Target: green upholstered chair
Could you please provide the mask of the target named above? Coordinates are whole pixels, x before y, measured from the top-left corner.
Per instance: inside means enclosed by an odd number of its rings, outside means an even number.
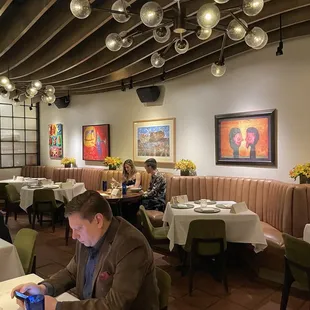
[[[156,273],[157,283],[159,290],[159,309],[161,310],[165,310],[168,308],[169,296],[171,288],[171,278],[169,274],[163,270],[157,267],[156,268]]]
[[[6,213],[5,223],[7,224],[8,222],[8,218],[12,212],[13,214],[14,212],[15,220],[17,220],[17,214],[20,209],[19,204],[20,206],[20,196],[16,188],[11,184],[7,184],[6,186],[5,184],[5,189],[7,198],[6,207],[5,209]]]
[[[222,220],[209,220],[195,220],[190,223],[186,242],[184,249],[186,254],[183,260],[184,268],[189,255],[189,294],[192,295],[193,283],[193,279],[195,268],[195,261],[198,256],[206,256],[215,257],[220,260],[221,266],[222,282],[225,288],[226,292],[228,292],[227,278],[226,271],[226,248],[227,250],[226,235],[225,222]]]
[[[32,228],[33,230],[35,226],[36,216],[39,215],[40,217],[40,224],[42,227],[43,218],[43,214],[47,214],[45,213],[51,214],[51,218],[53,233],[55,230],[55,226],[56,220],[58,215],[63,213],[64,202],[56,201],[55,198],[54,191],[51,189],[39,189],[34,191],[33,200],[33,213]]]
[[[8,197],[7,199],[7,193],[5,187],[5,186],[9,184],[7,183],[0,183],[0,200],[3,201],[4,206],[4,210],[6,207]]]
[[[34,273],[35,273],[36,258],[35,253],[35,245],[36,239],[38,232],[34,230],[26,228],[22,228],[24,229],[19,230],[15,238],[13,243],[16,248],[21,262],[24,270],[25,274]]]
[[[285,310],[286,309],[290,291],[291,286],[295,281],[310,292],[310,244],[300,239],[294,237],[285,233],[284,232],[283,237],[285,248],[285,272],[284,283],[282,292],[282,296],[280,310]]]

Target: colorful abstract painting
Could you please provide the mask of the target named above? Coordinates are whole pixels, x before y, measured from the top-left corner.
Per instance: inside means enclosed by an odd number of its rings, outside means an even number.
[[[83,144],[83,160],[92,161],[104,161],[105,157],[110,156],[110,135],[109,124],[102,125],[91,125],[83,126],[82,130]]]
[[[269,110],[267,111],[261,111],[221,115],[215,116],[216,154],[216,164],[237,164],[260,165],[275,165],[275,110]]]
[[[175,163],[175,118],[169,119],[164,119],[145,121],[138,121],[134,122],[134,139],[133,143],[134,153],[134,161],[139,162],[143,162],[150,157],[155,158],[157,162],[162,163]]]
[[[63,156],[63,125],[61,124],[50,124],[49,127],[49,150],[50,158],[53,159],[61,159]]]

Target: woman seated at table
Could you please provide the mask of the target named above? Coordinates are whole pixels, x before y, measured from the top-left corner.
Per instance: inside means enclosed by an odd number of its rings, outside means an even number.
[[[124,162],[123,167],[123,178],[122,182],[125,182],[128,188],[132,187],[136,188],[140,187],[141,183],[141,174],[138,172],[137,171],[135,166],[132,160],[130,159],[128,159]]]

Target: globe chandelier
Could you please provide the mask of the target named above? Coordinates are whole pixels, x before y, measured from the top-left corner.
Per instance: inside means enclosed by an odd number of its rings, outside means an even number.
[[[12,99],[13,104],[17,105],[23,101],[27,98],[31,99],[40,96],[41,102],[46,103],[50,105],[56,101],[55,93],[55,88],[51,85],[47,85],[43,88],[42,82],[38,80],[34,80],[28,84],[22,83],[16,84],[10,80],[7,76],[0,76],[0,94],[3,98],[7,98]],[[8,74],[9,77],[9,71]]]
[[[103,8],[95,5],[91,5],[88,0],[71,0],[70,7],[72,14],[77,18],[84,19],[90,16],[92,9],[100,9],[111,13],[113,18],[120,23],[126,23],[134,15],[139,15],[142,23],[150,29],[141,32],[134,30],[128,32],[114,33],[110,33],[105,40],[106,46],[110,51],[114,52],[118,51],[122,48],[129,48],[134,42],[134,38],[151,31],[154,39],[159,43],[165,43],[169,41],[174,32],[175,36],[164,51],[154,52],[150,59],[151,63],[154,68],[162,68],[166,61],[165,56],[170,48],[174,47],[175,51],[179,54],[185,54],[190,48],[189,43],[185,38],[188,34],[195,33],[200,40],[208,40],[214,29],[223,33],[223,41],[219,61],[215,62],[211,67],[211,72],[214,76],[219,77],[224,75],[226,71],[224,56],[224,50],[227,37],[233,41],[239,41],[244,40],[247,45],[256,50],[264,48],[268,42],[268,35],[261,27],[248,27],[247,23],[242,19],[239,18],[234,14],[242,10],[245,15],[252,17],[259,14],[262,10],[264,6],[264,0],[240,0],[240,5],[221,10],[220,5],[229,2],[229,0],[214,0],[214,3],[207,3],[201,6],[195,16],[187,16],[185,3],[190,0],[176,0],[176,4],[164,10],[157,2],[153,1],[146,2],[141,8],[139,12],[133,12],[129,3],[124,0],[116,0],[113,4],[111,8]],[[220,26],[221,12],[228,12],[232,18],[227,27]]]

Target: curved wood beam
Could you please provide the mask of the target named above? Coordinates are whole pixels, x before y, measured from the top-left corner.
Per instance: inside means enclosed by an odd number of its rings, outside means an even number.
[[[19,79],[28,76],[53,62],[69,51],[109,21],[112,17],[110,13],[94,10],[91,14],[89,18],[82,20],[75,18],[61,31],[51,40],[46,44],[37,52],[20,65],[11,71],[11,75],[13,80]],[[108,7],[112,6],[115,0],[107,0],[104,4]]]
[[[7,69],[8,63],[11,70],[30,57],[67,25],[74,17],[71,13],[69,7],[69,0],[64,0],[62,1],[58,1],[49,9],[47,13],[43,15],[26,34],[20,39],[16,43],[9,51],[0,58],[0,74],[3,74]]]
[[[6,53],[39,19],[57,0],[28,0],[21,3],[13,1],[1,17],[0,22],[0,57]]]
[[[64,62],[60,67],[55,64],[54,72],[58,71],[57,74],[61,73],[62,68],[73,69],[64,73],[63,73],[58,76],[47,79],[46,83],[51,83],[53,84],[58,83],[82,76],[84,76],[71,82],[75,83],[79,81],[91,80],[93,75],[97,73],[89,74],[96,70],[101,68],[106,65],[124,55],[135,48],[141,45],[141,38],[136,38],[133,46],[128,49],[122,49],[117,52],[112,52],[106,49],[102,50],[105,46],[104,44],[95,52],[100,52],[91,58],[89,62],[85,63],[85,59],[88,60],[92,56],[87,47],[83,46],[80,51],[81,54],[89,55],[87,59],[82,57],[80,63],[76,60],[74,65],[70,68],[70,59],[68,67],[68,61],[64,61],[61,59],[58,60]],[[103,32],[101,37],[105,38],[112,30],[118,33],[125,30],[132,29],[142,24],[139,16],[132,18],[130,21],[124,24],[119,24],[114,28],[110,27]],[[175,3],[175,1],[167,0],[160,0],[156,1],[164,8],[167,8]],[[195,12],[206,0],[197,0],[193,6],[192,2],[188,9],[193,14],[193,7],[196,7]],[[144,41],[152,38],[152,34],[150,33],[144,36]],[[137,11],[145,1],[137,3]],[[49,73],[45,72],[44,75],[47,77]],[[145,30],[150,28],[143,27]],[[232,0],[236,2],[241,0]],[[40,78],[42,79],[43,73]],[[76,59],[76,53],[75,54]]]
[[[100,80],[100,82],[93,86],[89,83],[78,85],[73,87],[69,87],[70,90],[77,89],[82,89],[87,84],[86,88],[90,90],[100,88],[102,88],[102,85],[130,77],[143,72],[143,79],[148,78],[149,70],[154,73],[160,71],[159,69],[154,69],[151,64],[149,59],[144,59],[141,61],[133,64],[126,68],[116,71]],[[189,57],[193,59],[204,56],[207,51],[212,52],[215,47],[220,50],[222,40],[220,34],[213,34],[211,38],[206,43],[198,39],[195,35],[191,35],[188,39],[190,45],[194,51],[190,51],[183,55],[178,55],[172,47],[166,55],[166,60],[176,58],[175,62],[184,63]],[[265,14],[259,17],[261,18],[256,17],[248,18],[243,13],[240,17],[246,20],[247,24],[253,24],[257,19],[261,20],[254,25],[261,27],[267,31],[271,31],[279,26],[279,17],[274,15],[277,11],[275,0],[269,4],[268,10],[266,6]],[[284,21],[289,24],[299,21],[299,18],[307,17],[308,12],[302,8],[298,10],[298,14],[293,11],[282,14],[289,17]],[[271,18],[263,20],[260,19],[271,16]],[[236,44],[236,42],[230,41],[230,44]],[[228,24],[230,20],[226,20],[225,23]],[[165,67],[168,63],[167,61]]]
[[[2,15],[11,3],[13,0],[0,0],[0,16]]]
[[[204,57],[170,72],[166,74],[165,81],[181,77],[181,76],[198,71],[205,67],[210,66],[214,61],[218,60],[219,52]],[[288,40],[297,37],[306,36],[310,34],[310,21],[307,21],[284,28],[283,29],[283,41]],[[225,51],[226,59],[239,55],[246,52],[256,52],[243,42],[230,47]],[[111,86],[97,90],[92,91],[82,90],[79,91],[75,90],[70,91],[71,94],[79,95],[92,94],[112,91],[121,90],[120,82],[118,86]],[[139,81],[133,82],[134,87],[153,85],[159,83],[164,83],[159,76],[143,81]],[[270,33],[269,34],[269,40],[268,45],[279,41],[279,29]],[[62,96],[60,95],[66,94],[62,91],[57,91],[57,95]],[[128,87],[129,83],[124,83]]]

